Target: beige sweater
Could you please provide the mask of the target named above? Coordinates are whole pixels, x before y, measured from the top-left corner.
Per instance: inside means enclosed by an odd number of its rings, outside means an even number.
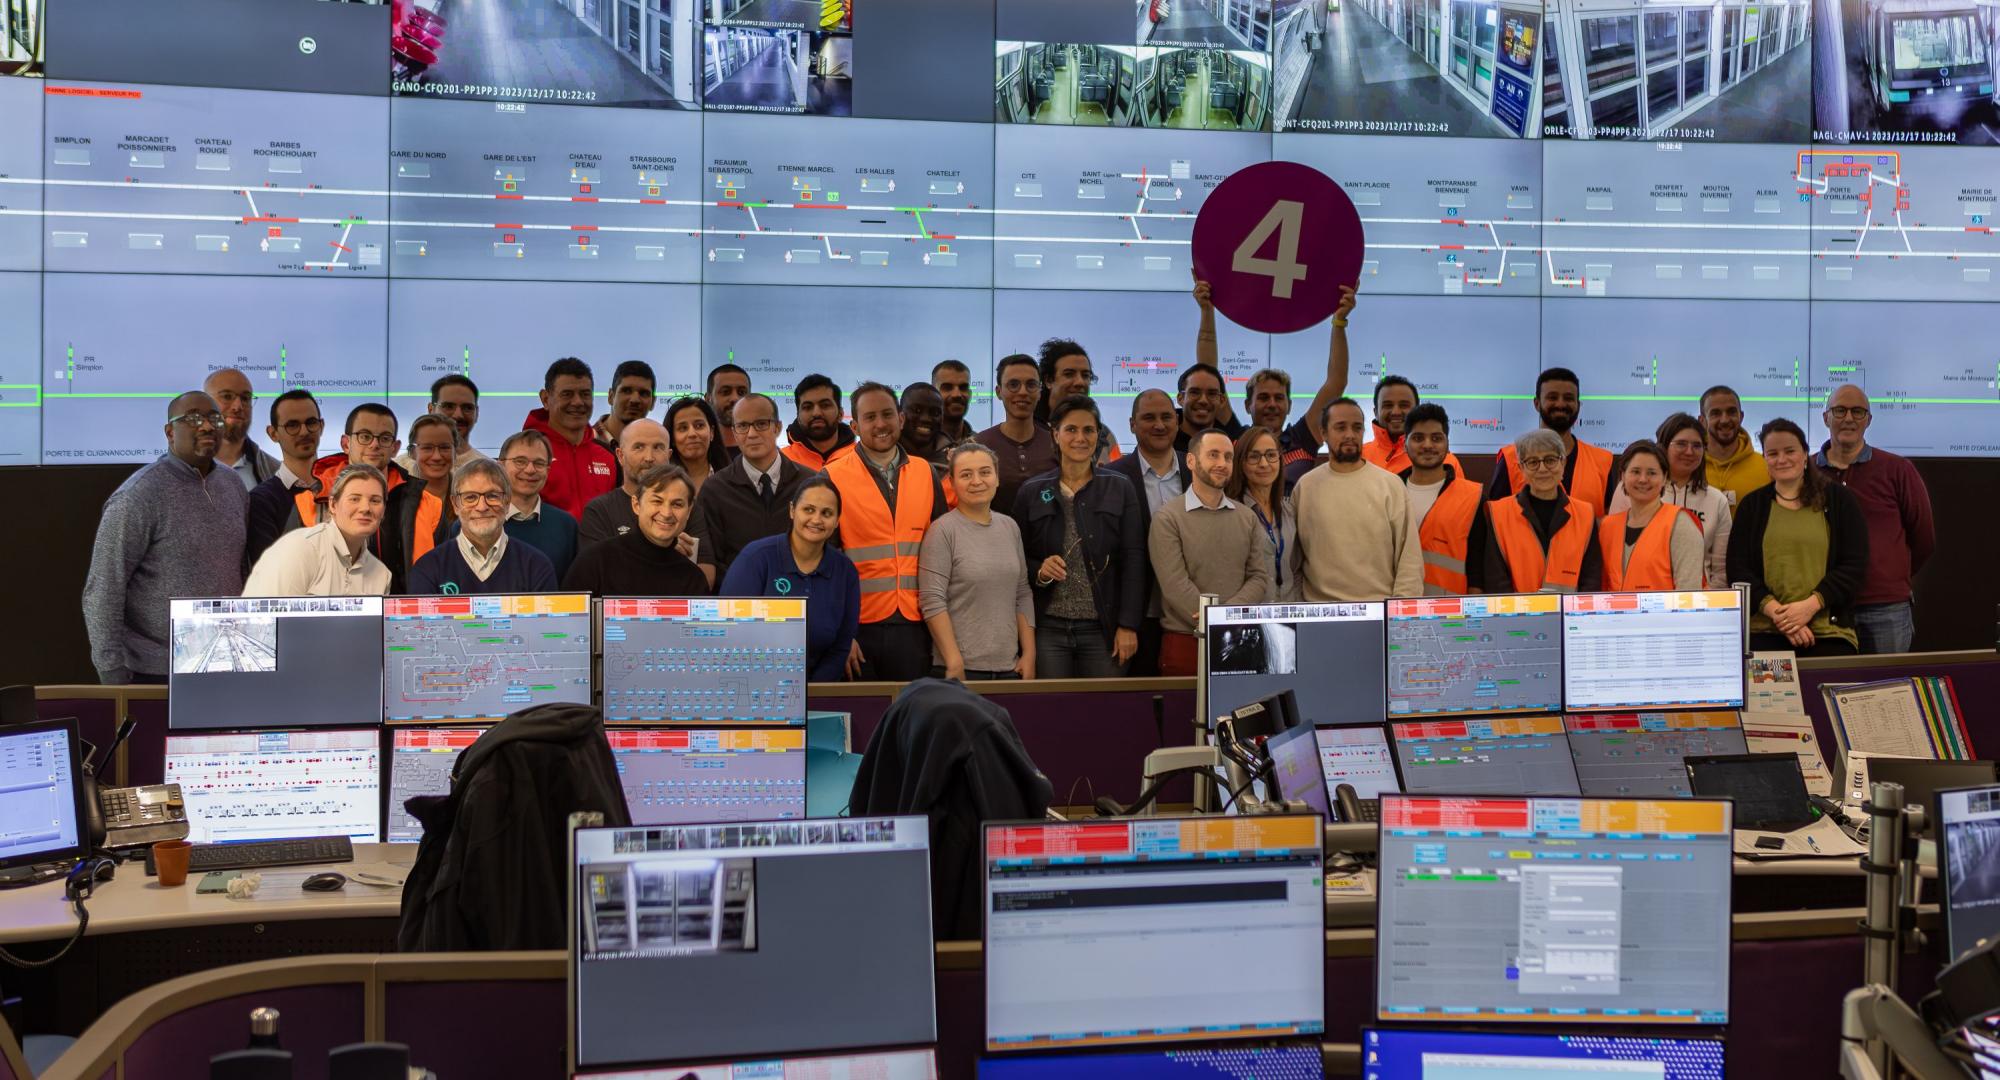
[[[1420,596],[1423,590],[1421,548],[1402,480],[1384,469],[1365,467],[1341,474],[1322,464],[1301,477],[1292,492],[1298,521],[1293,563],[1308,602],[1376,601],[1395,596]]]

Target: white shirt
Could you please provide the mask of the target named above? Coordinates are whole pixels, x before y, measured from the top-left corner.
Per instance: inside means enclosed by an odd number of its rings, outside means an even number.
[[[768,470],[758,470],[747,457],[739,458],[743,469],[749,478],[753,489],[759,488],[759,477],[768,477],[774,495],[779,490],[781,469],[784,459],[783,454],[774,454]]]
[[[262,554],[247,581],[242,595],[252,597],[386,595],[391,585],[392,573],[365,545],[357,558],[349,558],[345,539],[331,521],[285,533]]]
[[[1210,507],[1204,503],[1191,485],[1184,494],[1184,507],[1188,512],[1205,511],[1225,511],[1237,509],[1237,505],[1224,494],[1220,498],[1216,506]]]
[[[531,508],[527,510],[512,509],[510,504],[509,520],[518,521],[537,521],[542,510],[543,502],[541,498],[537,496]]]
[[[290,470],[288,465],[281,461],[278,470],[273,474],[280,482],[282,486],[288,490],[298,486],[301,482],[301,478]]]
[[[487,581],[498,567],[505,553],[509,538],[503,529],[487,554],[482,556],[462,528],[456,539],[460,553],[469,568],[480,581]]]
[[[1441,479],[1435,483],[1426,485],[1417,483],[1413,480],[1406,481],[1406,490],[1411,510],[1412,520],[1420,526],[1440,495],[1445,482]]]

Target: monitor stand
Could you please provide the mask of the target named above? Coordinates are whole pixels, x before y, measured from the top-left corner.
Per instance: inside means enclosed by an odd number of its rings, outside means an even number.
[[[65,877],[73,864],[69,862],[52,862],[9,868],[0,871],[0,890],[32,886]]]

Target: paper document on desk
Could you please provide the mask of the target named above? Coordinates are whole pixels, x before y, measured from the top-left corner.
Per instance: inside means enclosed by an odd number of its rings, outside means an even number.
[[[1841,752],[1857,751],[1879,756],[1936,760],[1940,755],[1927,724],[1923,706],[1914,683],[1906,678],[1871,683],[1828,685],[1821,688]]]
[[[1810,718],[1802,713],[1753,711],[1743,712],[1741,722],[1748,751],[1752,753],[1797,753],[1808,791],[1826,797],[1834,797],[1834,779],[1823,756]]]
[[[1804,704],[1797,672],[1795,653],[1787,652],[1754,652],[1747,663],[1748,681],[1748,710],[1755,711],[1804,713]]]
[[[1845,858],[1865,853],[1866,846],[1853,840],[1831,818],[1821,818],[1810,825],[1789,833],[1772,833],[1739,829],[1734,832],[1733,845],[1735,854],[1753,858],[1794,857]],[[1782,842],[1780,846],[1759,846],[1758,840],[1772,837]]]

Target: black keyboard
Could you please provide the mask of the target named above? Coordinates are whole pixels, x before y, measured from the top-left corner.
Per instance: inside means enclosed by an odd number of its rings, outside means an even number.
[[[197,844],[192,847],[189,873],[317,864],[353,862],[354,858],[352,843],[346,835],[215,844]],[[146,875],[157,876],[153,852],[148,847],[146,855]]]

